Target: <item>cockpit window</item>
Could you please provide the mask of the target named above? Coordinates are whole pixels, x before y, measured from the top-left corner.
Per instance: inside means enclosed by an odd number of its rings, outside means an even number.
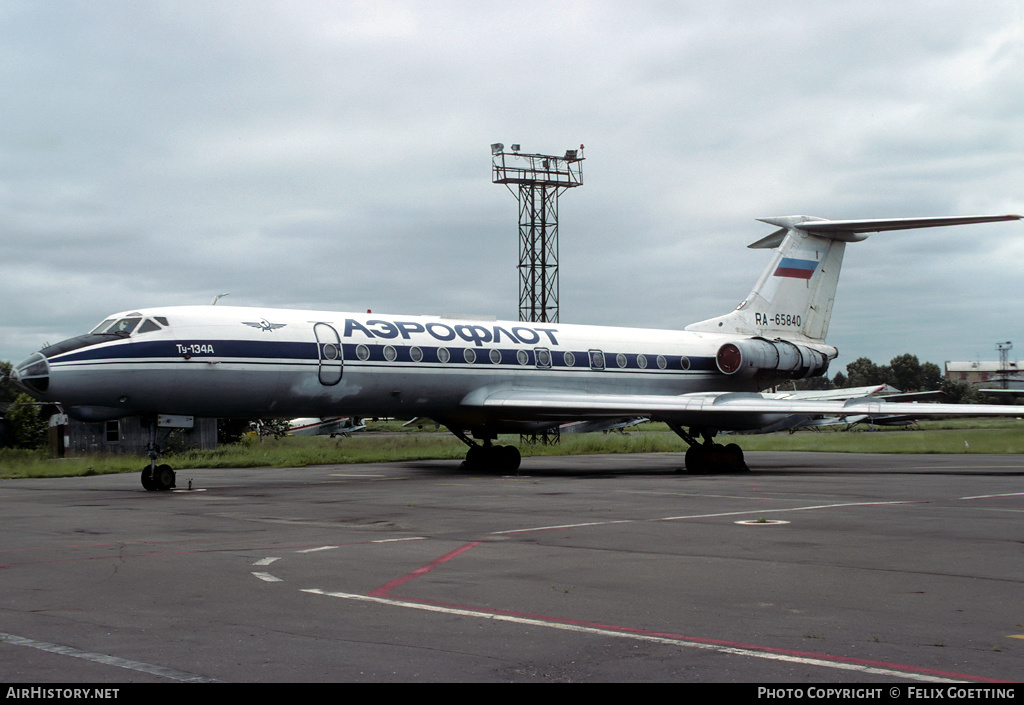
[[[132,333],[142,318],[135,316],[118,319],[109,319],[93,329],[92,333],[119,333],[128,334]]]
[[[168,325],[167,317],[156,317],[143,319],[140,315],[136,314],[117,319],[111,318],[107,319],[90,331],[90,335],[103,333],[112,334],[129,335],[134,332],[139,333],[147,333],[157,331]]]
[[[112,333],[123,332],[129,334],[133,332],[135,328],[141,320],[142,318],[128,317],[119,320],[112,325],[106,332],[114,332]]]

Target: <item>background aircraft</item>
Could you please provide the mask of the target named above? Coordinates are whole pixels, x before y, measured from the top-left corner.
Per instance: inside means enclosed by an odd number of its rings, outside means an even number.
[[[329,436],[333,437],[339,435],[346,436],[367,427],[354,417],[337,417],[311,418],[307,417],[292,419],[289,423],[289,435],[308,436]]]

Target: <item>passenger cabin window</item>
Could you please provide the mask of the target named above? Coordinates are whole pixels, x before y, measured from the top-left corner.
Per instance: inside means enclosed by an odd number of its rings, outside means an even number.
[[[539,368],[550,368],[552,365],[552,360],[550,351],[545,348],[535,348],[534,352],[535,354],[536,366]]]

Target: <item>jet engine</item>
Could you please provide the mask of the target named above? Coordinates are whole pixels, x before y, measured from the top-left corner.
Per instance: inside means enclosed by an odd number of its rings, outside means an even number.
[[[753,338],[723,344],[719,349],[716,356],[717,367],[724,374],[751,377],[762,371],[777,373],[790,378],[802,378],[823,375],[827,370],[830,357],[823,352],[806,346],[779,339],[769,340],[762,338]]]

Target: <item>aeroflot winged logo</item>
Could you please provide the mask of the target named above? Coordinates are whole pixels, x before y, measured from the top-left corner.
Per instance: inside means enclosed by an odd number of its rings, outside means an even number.
[[[258,322],[243,322],[244,325],[250,326],[266,332],[271,332],[288,324],[271,323],[266,319],[262,319]]]

